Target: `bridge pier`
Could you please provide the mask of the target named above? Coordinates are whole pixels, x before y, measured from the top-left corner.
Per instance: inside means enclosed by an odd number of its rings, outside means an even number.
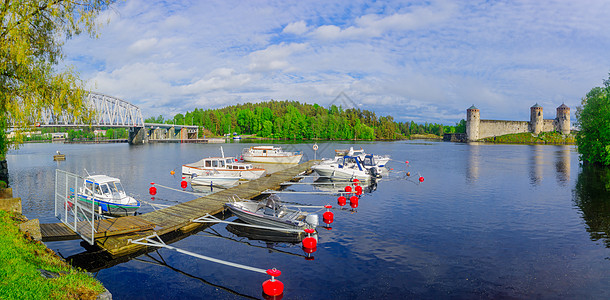
[[[147,142],[146,134],[146,130],[142,127],[131,127],[129,130],[128,144],[133,145],[141,145]]]

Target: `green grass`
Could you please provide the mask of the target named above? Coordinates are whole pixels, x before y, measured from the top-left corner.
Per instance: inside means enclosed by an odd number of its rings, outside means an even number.
[[[97,295],[103,292],[104,288],[100,282],[88,275],[73,268],[58,257],[42,243],[35,241],[18,230],[18,225],[22,220],[20,215],[0,210],[0,299],[95,299]],[[39,269],[57,273],[57,277],[49,279],[41,275]]]
[[[487,142],[495,143],[518,144],[554,144],[558,145],[563,144],[575,144],[575,135],[572,133],[568,135],[563,135],[558,132],[542,132],[541,134],[535,135],[531,133],[524,133],[510,134],[482,139],[482,141]]]

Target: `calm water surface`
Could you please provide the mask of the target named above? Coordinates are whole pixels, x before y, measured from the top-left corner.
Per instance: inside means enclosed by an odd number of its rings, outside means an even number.
[[[394,160],[388,165],[394,169],[380,181],[372,192],[364,194],[357,209],[336,210],[332,230],[319,229],[319,246],[309,261],[299,245],[288,242],[272,243],[246,237],[220,223],[171,245],[189,251],[265,269],[275,267],[282,271],[281,281],[285,284],[284,299],[338,299],[421,298],[426,299],[521,298],[571,299],[610,298],[610,252],[607,234],[610,222],[609,187],[610,174],[581,167],[574,146],[482,145],[419,141],[401,141],[355,144],[370,153],[389,154]],[[181,177],[169,175],[171,170],[180,171],[180,165],[219,154],[219,144],[157,144],[138,146],[123,144],[92,145],[28,144],[8,155],[11,185],[16,196],[22,198],[24,214],[30,219],[37,218],[44,223],[57,221],[53,215],[53,193],[56,168],[80,174],[93,173],[120,177],[127,191],[145,201],[152,201],[147,193],[150,181],[177,188]],[[220,299],[261,298],[261,284],[269,276],[215,264],[163,249],[126,261],[106,262],[106,268],[97,265],[78,241],[48,242],[49,247],[65,257],[84,257],[94,275],[109,289],[115,299]],[[336,204],[336,195],[282,194],[282,200],[313,205]],[[170,204],[192,200],[197,196],[159,188],[155,203]],[[332,157],[336,148],[347,148],[351,144],[321,143],[315,157]],[[306,160],[315,158],[310,144],[286,144],[283,148],[304,150]],[[222,144],[226,155],[236,155],[249,143]],[[67,155],[65,162],[52,162],[52,154],[57,150]],[[313,191],[311,186],[294,186],[290,190]],[[425,176],[425,183],[417,184],[417,175]],[[404,179],[405,169],[412,173],[411,179]],[[152,211],[151,206],[142,206],[142,212]],[[411,162],[407,170],[404,160]]]

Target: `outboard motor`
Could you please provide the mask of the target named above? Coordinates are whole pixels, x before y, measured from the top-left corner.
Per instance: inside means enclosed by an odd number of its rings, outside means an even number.
[[[315,227],[319,225],[319,221],[318,216],[317,214],[308,214],[306,217],[305,221],[312,226]]]
[[[372,167],[368,169],[368,173],[372,176],[371,177],[375,178],[379,178],[383,177],[379,173],[376,167]]]

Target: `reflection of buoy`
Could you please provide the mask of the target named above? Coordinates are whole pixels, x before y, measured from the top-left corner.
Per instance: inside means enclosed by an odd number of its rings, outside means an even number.
[[[356,208],[358,207],[358,203],[359,199],[357,196],[353,196],[351,197],[350,198],[350,205],[352,208]]]
[[[281,281],[275,279],[275,277],[279,276],[281,275],[281,271],[274,268],[273,269],[269,269],[265,272],[272,277],[271,278],[262,283],[263,291],[263,293],[269,296],[278,296],[282,294],[283,293],[284,285]]]
[[[422,183],[420,182],[424,182],[424,177],[422,176],[419,177],[419,182]]]
[[[346,205],[347,200],[346,197],[342,196],[339,196],[337,200],[339,206],[343,206]]]
[[[350,186],[346,186],[344,190],[345,190],[345,192],[351,193],[352,191],[352,187]]]
[[[157,191],[157,190],[154,184],[156,183],[152,182],[151,183],[151,188],[150,186],[149,191],[150,195],[154,195],[152,196],[156,195]]]
[[[187,187],[188,184],[187,183],[185,179],[185,177],[182,177],[183,180],[181,182],[181,186],[183,189]]]

